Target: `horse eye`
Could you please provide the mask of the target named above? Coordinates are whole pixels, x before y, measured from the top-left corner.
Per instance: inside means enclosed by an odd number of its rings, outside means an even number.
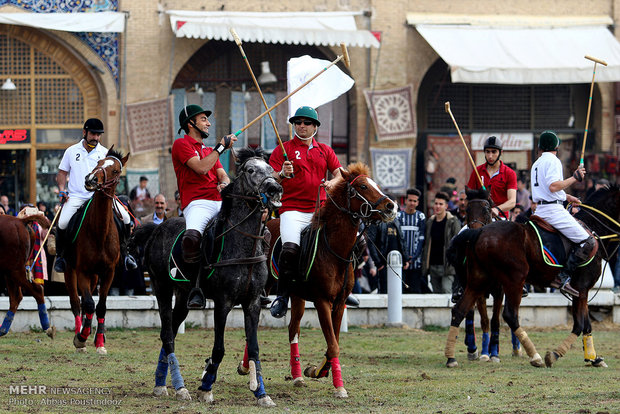
[[[365,190],[369,188],[365,185],[363,184],[359,186],[361,187],[360,188],[363,190]]]
[[[253,174],[254,173],[254,169],[250,168],[247,170],[249,174]]]

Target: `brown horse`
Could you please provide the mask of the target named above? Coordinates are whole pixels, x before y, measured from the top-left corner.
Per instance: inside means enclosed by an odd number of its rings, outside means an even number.
[[[67,247],[66,254],[67,264],[65,274],[65,282],[70,298],[71,307],[75,320],[75,335],[73,343],[78,351],[86,351],[85,343],[90,334],[95,305],[92,295],[99,282],[99,301],[96,308],[98,326],[95,338],[96,353],[106,354],[105,343],[105,319],[107,295],[114,276],[114,271],[120,256],[119,235],[114,221],[113,202],[116,186],[119,181],[122,169],[130,155],[123,156],[111,148],[105,156],[85,179],[85,188],[95,193],[86,212],[75,242]]]
[[[6,335],[9,330],[18,307],[23,297],[22,291],[27,292],[35,298],[38,306],[39,317],[42,329],[53,339],[57,329],[50,325],[45,303],[43,286],[27,277],[26,264],[33,250],[35,237],[33,229],[27,223],[36,222],[44,228],[50,228],[50,223],[43,213],[39,213],[21,218],[5,215],[0,215],[0,276],[4,276],[8,290],[10,301],[9,309],[0,328],[0,337]]]
[[[590,196],[583,207],[575,216],[591,229],[594,234],[609,236],[599,238],[599,250],[592,259],[574,272],[571,283],[580,295],[572,303],[573,327],[571,334],[554,350],[547,352],[544,363],[526,332],[519,324],[519,309],[523,287],[526,282],[542,286],[550,286],[559,271],[557,267],[550,266],[544,261],[538,236],[531,225],[504,221],[489,224],[478,230],[466,230],[457,235],[451,244],[467,256],[467,285],[462,299],[452,310],[452,319],[445,350],[448,366],[456,366],[454,347],[460,323],[478,296],[497,286],[503,289],[506,301],[503,313],[504,319],[520,341],[529,357],[531,365],[541,367],[545,365],[549,367],[567,352],[579,335],[583,334],[584,356],[586,361],[597,367],[606,367],[605,361],[596,354],[591,333],[592,329],[588,312],[588,292],[595,284],[601,273],[601,261],[610,257],[617,249],[620,232],[620,192],[617,185],[598,190]]]
[[[474,325],[474,313],[473,309],[468,312],[465,319],[465,344],[468,350],[468,360],[474,360],[500,362],[499,353],[499,338],[500,316],[503,300],[503,292],[500,286],[496,286],[485,294],[476,298],[475,305],[479,313],[482,332],[482,338],[481,351],[477,350]],[[492,221],[492,202],[488,191],[483,189],[472,190],[466,188],[467,201],[466,214],[466,224],[469,229],[478,229]],[[455,258],[453,265],[457,271],[457,275],[461,280],[461,285],[466,284],[466,268],[462,260]],[[486,295],[493,295],[493,310],[491,322],[487,312]],[[519,356],[521,351],[518,339],[512,334],[513,355]]]
[[[317,252],[310,273],[306,279],[291,283],[291,310],[289,326],[289,333],[291,372],[294,384],[298,386],[303,385],[298,345],[300,332],[300,322],[304,313],[305,301],[313,301],[327,345],[325,357],[320,367],[307,367],[304,372],[305,376],[313,378],[327,377],[331,368],[336,397],[347,398],[347,393],[343,385],[339,357],[339,333],[346,299],[352,291],[354,280],[352,263],[354,247],[359,239],[357,235],[361,223],[367,224],[378,221],[392,221],[396,217],[397,209],[396,203],[386,196],[369,176],[368,167],[360,162],[348,166],[348,170],[341,169],[343,179],[331,190],[325,203],[314,214],[311,225],[313,229],[319,231]],[[268,224],[273,244],[279,237],[279,220],[271,220]]]

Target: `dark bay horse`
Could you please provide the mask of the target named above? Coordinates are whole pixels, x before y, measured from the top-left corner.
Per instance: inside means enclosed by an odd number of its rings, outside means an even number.
[[[519,324],[519,309],[523,287],[526,282],[542,286],[549,286],[559,272],[558,268],[547,265],[543,258],[538,237],[531,225],[505,221],[491,223],[477,230],[466,230],[454,238],[453,245],[467,256],[467,285],[462,299],[452,310],[452,319],[445,350],[449,365],[456,363],[454,350],[459,324],[478,296],[499,285],[503,289],[506,302],[503,313],[504,319],[520,341],[530,359],[530,364],[537,367],[550,366],[568,351],[579,335],[583,334],[584,359],[595,367],[607,367],[603,359],[596,355],[588,311],[588,292],[595,284],[601,273],[601,259],[607,259],[617,249],[620,232],[620,193],[618,185],[600,189],[589,197],[575,217],[589,227],[597,237],[602,236],[598,241],[599,248],[592,260],[575,271],[571,282],[579,294],[572,302],[573,327],[571,333],[555,350],[547,352],[544,362],[525,331]]]
[[[327,377],[331,367],[335,396],[346,399],[347,392],[343,385],[339,355],[339,333],[346,299],[352,291],[354,280],[352,263],[354,247],[358,239],[357,235],[361,222],[391,221],[395,219],[397,211],[397,204],[386,196],[369,176],[369,169],[365,164],[356,163],[348,166],[348,170],[341,169],[343,180],[331,190],[325,203],[314,214],[311,224],[313,229],[319,229],[317,253],[309,275],[306,280],[291,283],[291,310],[289,326],[289,333],[291,372],[294,385],[301,386],[304,381],[302,376],[298,345],[301,319],[304,313],[305,301],[313,301],[316,309],[323,334],[327,343],[327,351],[320,367],[307,367],[304,372],[305,376],[312,378]],[[272,235],[272,244],[279,238],[279,220],[271,220],[267,223]]]
[[[120,256],[119,235],[114,220],[113,202],[115,195],[115,188],[119,181],[122,169],[129,157],[129,153],[125,156],[111,148],[105,158],[101,159],[91,173],[85,177],[85,189],[95,192],[87,209],[75,242],[66,247],[66,260],[65,283],[69,294],[71,307],[75,320],[75,335],[73,343],[78,351],[86,352],[86,342],[91,332],[92,320],[95,310],[98,324],[94,342],[98,354],[106,354],[105,343],[105,324],[106,302],[109,289],[114,277],[114,271]],[[99,283],[99,299],[96,309],[92,294]]]
[[[20,218],[6,215],[0,215],[0,277],[4,276],[9,294],[10,302],[9,309],[0,328],[0,337],[8,333],[18,307],[23,297],[23,292],[27,292],[35,298],[38,306],[39,317],[42,329],[53,339],[57,329],[50,325],[45,303],[43,286],[28,278],[26,271],[26,264],[33,250],[35,237],[33,229],[27,223],[37,222],[44,228],[50,228],[50,221],[41,213]]]
[[[499,338],[500,314],[503,301],[503,292],[500,286],[496,286],[477,298],[474,305],[479,311],[482,334],[482,340],[481,351],[477,350],[474,323],[474,313],[472,308],[467,314],[465,324],[466,329],[465,342],[468,349],[468,360],[474,360],[500,362],[499,353]],[[483,189],[472,190],[466,188],[467,203],[466,212],[466,224],[469,229],[477,229],[492,222],[492,202],[488,191]],[[466,267],[463,262],[463,258],[454,257],[454,265],[457,270],[457,277],[461,278],[461,286],[466,285]],[[488,318],[486,300],[487,295],[493,295],[493,310],[491,322]],[[521,352],[519,340],[512,334],[513,356],[519,356]],[[453,251],[449,250],[448,257]]]
[[[224,356],[224,335],[227,317],[233,306],[240,304],[243,308],[246,338],[246,349],[249,359],[247,372],[237,371],[241,374],[250,374],[250,388],[257,400],[259,406],[268,407],[276,406],[265,391],[261,371],[257,333],[260,311],[260,295],[268,278],[265,250],[263,213],[281,206],[282,188],[273,177],[273,168],[264,160],[262,149],[253,150],[245,148],[238,151],[237,176],[222,192],[222,207],[219,213],[206,229],[202,244],[203,254],[199,268],[201,287],[206,296],[214,301],[214,325],[215,339],[211,357],[207,358],[205,369],[201,376],[201,384],[198,389],[198,400],[213,403],[212,387],[216,379],[218,368]],[[162,344],[155,376],[154,395],[167,395],[166,380],[169,368],[172,384],[176,391],[177,399],[191,399],[180,371],[178,360],[174,352],[175,340],[180,325],[188,315],[187,300],[190,291],[196,284],[198,268],[190,268],[184,263],[177,263],[187,280],[177,275],[173,281],[170,271],[170,258],[175,241],[185,229],[185,220],[181,218],[172,218],[157,226],[145,226],[138,228],[134,235],[137,242],[146,239],[144,262],[148,269],[157,298],[162,327],[160,335]],[[214,255],[207,251],[210,225],[215,226]],[[174,294],[175,300],[174,309],[171,302]],[[217,256],[217,260],[210,259]]]

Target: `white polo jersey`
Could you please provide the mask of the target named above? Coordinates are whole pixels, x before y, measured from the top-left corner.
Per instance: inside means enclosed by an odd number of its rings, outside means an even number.
[[[562,190],[555,192],[551,192],[549,186],[554,182],[560,181],[564,180],[563,175],[563,171],[561,161],[555,155],[550,152],[544,152],[533,165],[531,171],[531,192],[533,201],[539,203],[542,201],[552,201],[557,200],[562,201],[566,201],[566,193]]]
[[[94,193],[86,190],[84,185],[86,176],[91,173],[96,166],[99,160],[103,159],[107,155],[108,149],[98,143],[96,147],[89,152],[83,147],[83,140],[73,145],[66,150],[58,168],[69,173],[68,193],[71,198],[90,199]]]

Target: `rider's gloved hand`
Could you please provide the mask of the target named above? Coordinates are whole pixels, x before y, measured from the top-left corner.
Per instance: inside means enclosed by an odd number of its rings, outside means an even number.
[[[68,192],[66,191],[59,191],[59,196],[61,205],[65,203],[68,199]]]

